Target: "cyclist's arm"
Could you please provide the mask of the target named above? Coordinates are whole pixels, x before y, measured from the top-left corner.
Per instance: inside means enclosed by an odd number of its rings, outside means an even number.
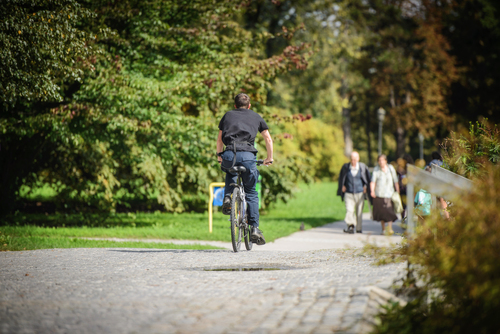
[[[223,151],[222,133],[222,131],[220,130],[218,135],[217,142],[217,153],[219,153]],[[222,161],[222,157],[218,156],[217,155],[218,162],[221,163]]]
[[[265,130],[261,132],[261,133],[264,138],[267,152],[267,157],[264,161],[264,165],[268,165],[272,163],[273,161],[273,142],[270,134],[268,130]]]

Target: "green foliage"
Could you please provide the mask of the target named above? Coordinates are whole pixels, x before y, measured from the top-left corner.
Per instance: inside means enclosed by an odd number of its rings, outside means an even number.
[[[82,7],[76,0],[23,0],[19,1],[5,0],[0,5],[0,99],[3,103],[4,108],[10,109],[20,101],[59,101],[63,99],[60,91],[66,83],[75,81],[81,82],[85,69],[94,70],[92,64],[84,60],[94,53],[93,44],[97,36],[85,30],[81,24],[96,15],[88,8]]]
[[[318,119],[311,119],[304,122],[299,116],[291,122],[286,122],[283,127],[283,133],[276,137],[278,149],[283,152],[286,159],[295,155],[304,160],[304,168],[309,176],[317,179],[326,179],[331,180],[337,178],[343,164],[347,161],[343,153],[344,145],[341,130],[337,127],[325,123]]]
[[[295,39],[307,43],[312,43],[313,53],[308,60],[307,71],[292,71],[280,75],[270,95],[270,102],[274,106],[296,113],[310,114],[331,124],[339,125],[341,121],[342,106],[346,97],[342,85],[346,80],[353,84],[361,80],[356,74],[348,71],[348,64],[361,55],[360,49],[363,39],[351,26],[344,24],[347,14],[344,6],[337,1],[299,1],[293,5],[293,15],[286,7],[279,14],[280,20],[284,22],[291,21],[297,24],[302,24],[307,28],[296,32]]]
[[[495,125],[490,125],[486,119],[481,122],[476,122],[475,126],[471,122],[469,132],[466,134],[452,132],[449,138],[443,142],[444,152],[443,157],[448,169],[460,175],[470,178],[480,178],[485,176],[487,166],[491,164],[497,164],[500,160],[500,129]]]
[[[60,71],[50,78],[53,84],[60,83],[62,100],[56,96],[31,103],[26,98],[18,100],[16,111],[0,118],[0,131],[3,153],[0,159],[3,193],[0,199],[1,213],[9,212],[21,184],[32,190],[41,182],[50,185],[58,194],[54,200],[60,210],[70,206],[77,212],[126,210],[130,200],[150,201],[155,200],[168,211],[201,210],[207,198],[208,184],[222,177],[214,154],[218,122],[223,113],[232,108],[232,96],[241,91],[247,91],[257,112],[263,113],[270,81],[278,74],[293,68],[303,68],[306,61],[302,54],[306,45],[286,46],[281,54],[265,58],[258,51],[272,35],[256,36],[249,33],[240,22],[245,7],[229,1],[173,1],[156,0],[145,3],[141,1],[103,1],[81,1],[81,13],[95,13],[79,16],[78,26],[92,31],[99,30],[93,41],[94,52],[67,58],[75,72],[80,63],[88,65],[80,83]],[[286,165],[278,166],[273,176],[277,178],[279,186],[267,190],[272,200],[291,193],[291,184],[301,178],[287,170],[296,170],[295,161],[288,161]],[[24,46],[28,51],[39,52],[51,47],[41,38],[36,44]],[[75,33],[67,35],[79,44],[81,36]],[[17,3],[11,3],[14,9],[23,7]]]
[[[380,106],[387,110],[385,127],[395,134],[397,144],[396,156],[400,158],[405,152],[405,138],[407,134],[421,133],[428,137],[440,136],[440,129],[450,126],[451,120],[447,104],[447,98],[451,91],[451,85],[458,77],[454,58],[449,53],[449,43],[442,33],[442,14],[447,10],[435,2],[427,1],[416,7],[409,1],[402,0],[364,2],[360,0],[348,3],[350,16],[353,20],[359,34],[363,35],[362,55],[352,61],[351,69],[367,81],[350,89],[362,100],[361,104],[371,109],[371,119],[376,120],[376,109]]]

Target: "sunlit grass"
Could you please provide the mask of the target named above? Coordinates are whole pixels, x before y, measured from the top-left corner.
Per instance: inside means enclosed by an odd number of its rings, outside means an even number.
[[[23,215],[17,224],[0,227],[0,231],[11,238],[19,240],[17,249],[23,249],[21,240],[29,244],[31,240],[36,240],[41,245],[49,246],[54,244],[71,246],[82,241],[64,241],[85,237],[116,238],[172,239],[224,241],[230,242],[230,234],[228,217],[219,212],[214,212],[213,227],[213,233],[209,233],[208,213],[191,213],[177,214],[156,212],[158,213],[118,214],[109,218],[93,227],[73,225],[70,217],[64,219],[63,225],[56,215]],[[344,204],[336,194],[337,187],[335,183],[326,182],[307,185],[301,185],[295,197],[287,203],[279,203],[266,214],[261,214],[260,227],[265,233],[266,241],[271,242],[278,238],[289,235],[299,230],[301,223],[307,229],[343,219],[345,213]],[[88,247],[94,247],[90,241],[86,240]],[[166,248],[162,245],[154,248]],[[45,244],[40,239],[47,239]],[[101,247],[97,242],[95,247]],[[148,248],[152,247],[150,243]]]

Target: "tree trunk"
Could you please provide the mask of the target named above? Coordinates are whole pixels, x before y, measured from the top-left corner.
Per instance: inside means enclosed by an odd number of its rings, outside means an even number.
[[[399,126],[398,126],[395,133],[396,145],[396,158],[402,157],[404,155],[406,146],[406,132],[403,127]]]
[[[396,129],[395,135],[396,145],[396,159],[404,155],[406,146],[406,132],[402,125],[398,122]],[[390,99],[391,106],[394,110],[402,105],[400,99],[396,99],[393,86],[390,89]],[[405,103],[410,104],[410,95],[407,90],[405,97]]]
[[[365,109],[366,111],[365,119],[366,119],[365,127],[365,131],[367,138],[367,146],[368,160],[367,162],[368,166],[372,166],[372,148],[371,144],[370,127],[370,108],[367,104]]]
[[[349,158],[353,150],[353,144],[351,132],[350,112],[350,108],[346,108],[342,107],[343,124],[344,142],[345,146],[344,151],[344,155]]]

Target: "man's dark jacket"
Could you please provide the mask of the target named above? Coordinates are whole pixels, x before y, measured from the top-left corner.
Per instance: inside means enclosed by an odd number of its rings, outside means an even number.
[[[367,193],[369,197],[371,202],[372,200],[370,196],[370,173],[367,166],[364,163],[358,162],[359,166],[359,170],[358,173],[360,173],[361,179],[364,187],[365,185],[367,189]],[[344,185],[346,176],[350,171],[350,163],[345,163],[342,167],[340,172],[338,190],[336,195],[341,196],[342,200],[344,200],[344,192],[342,192],[342,186]]]

